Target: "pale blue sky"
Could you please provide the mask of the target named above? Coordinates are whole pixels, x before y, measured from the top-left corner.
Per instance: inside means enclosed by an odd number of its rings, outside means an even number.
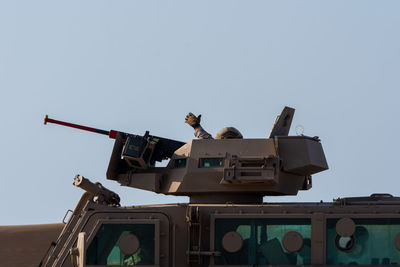
[[[307,136],[320,135],[330,169],[313,177],[313,188],[294,197],[264,199],[268,201],[329,201],[337,197],[386,192],[399,196],[398,154],[400,150],[399,132],[400,44],[400,1],[103,1],[0,1],[0,112],[1,120],[0,143],[1,180],[0,193],[0,225],[60,222],[67,209],[73,209],[83,191],[72,186],[73,176],[78,173],[101,183],[120,194],[123,205],[158,203],[187,202],[185,198],[167,197],[153,193],[123,187],[104,178],[113,142],[106,137],[53,125],[42,126],[45,113],[54,118],[105,129],[114,129],[140,134],[148,130],[153,134],[183,141],[193,139],[193,130],[183,123],[187,112],[202,113],[204,127],[214,134],[224,126],[236,126],[246,138],[266,137],[276,116],[285,105],[297,108],[293,126],[302,125]]]

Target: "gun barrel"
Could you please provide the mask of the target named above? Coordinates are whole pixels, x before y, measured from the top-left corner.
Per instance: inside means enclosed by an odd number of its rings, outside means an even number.
[[[112,130],[108,131],[100,129],[90,127],[71,123],[57,120],[49,118],[47,114],[44,119],[44,124],[51,123],[57,124],[69,127],[96,133],[106,135],[113,139],[115,139],[118,132],[119,131]]]
[[[117,194],[101,185],[100,183],[94,183],[80,175],[76,175],[74,179],[73,185],[74,185],[81,188],[86,191],[95,196],[95,200],[99,201],[100,202],[105,202],[106,204],[119,206],[120,201],[120,197]]]
[[[78,187],[79,187],[95,196],[101,194],[101,191],[98,185],[94,183],[93,183],[88,179],[87,179],[80,175],[76,175],[72,184]]]

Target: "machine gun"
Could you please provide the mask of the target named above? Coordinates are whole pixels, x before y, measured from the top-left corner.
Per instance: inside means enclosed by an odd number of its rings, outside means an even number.
[[[108,131],[100,129],[85,126],[52,119],[46,115],[44,119],[44,124],[52,123],[74,128],[100,134],[107,135],[112,139],[117,139],[123,142],[124,144],[122,152],[119,156],[123,158],[130,167],[134,169],[146,169],[150,167],[154,167],[156,161],[160,162],[165,159],[170,158],[177,149],[185,144],[184,142],[173,140],[151,135],[147,130],[143,136],[126,133],[120,131],[112,130]]]

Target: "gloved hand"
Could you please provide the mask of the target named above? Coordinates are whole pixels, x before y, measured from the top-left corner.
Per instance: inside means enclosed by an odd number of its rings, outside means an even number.
[[[201,113],[197,118],[194,114],[190,113],[186,116],[185,121],[185,123],[187,123],[194,128],[198,127],[200,125],[201,115]]]

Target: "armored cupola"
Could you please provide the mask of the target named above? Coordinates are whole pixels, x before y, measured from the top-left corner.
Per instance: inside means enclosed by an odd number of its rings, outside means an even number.
[[[190,203],[262,203],[262,197],[268,195],[296,195],[299,190],[309,190],[312,185],[311,175],[327,169],[328,167],[320,141],[317,137],[297,136],[287,136],[295,109],[286,107],[275,122],[269,138],[251,139],[198,139],[189,141],[178,148],[178,144],[169,142],[178,142],[172,140],[164,139],[160,141],[158,137],[146,136],[121,135],[117,136],[107,175],[108,179],[116,180],[123,185],[169,195],[190,196]],[[160,155],[171,158],[166,167],[154,167],[154,155]],[[174,144],[176,149],[172,152]]]
[[[195,135],[201,139],[192,140],[186,143],[161,137],[150,135],[147,130],[143,136],[112,130],[108,131],[66,122],[51,119],[46,115],[44,123],[53,123],[106,135],[115,140],[107,172],[107,179],[118,181],[122,185],[151,191],[168,195],[189,196],[191,203],[262,203],[263,196],[270,195],[296,195],[299,190],[309,190],[312,185],[311,175],[327,169],[328,167],[320,141],[318,137],[297,136],[288,136],[294,113],[294,108],[285,107],[275,121],[272,129],[268,138],[252,139],[245,139],[236,128],[227,127],[218,133],[215,140],[201,127],[200,122],[201,115],[197,116],[189,112],[184,121],[195,129]],[[166,159],[171,159],[166,167],[156,167],[156,163]]]

